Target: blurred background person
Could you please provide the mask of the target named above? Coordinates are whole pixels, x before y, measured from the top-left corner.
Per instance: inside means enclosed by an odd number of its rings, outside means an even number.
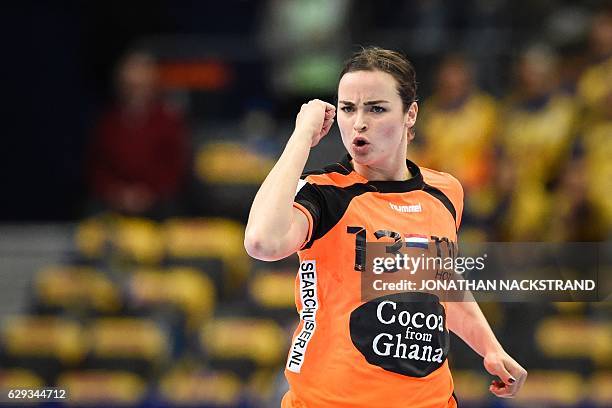
[[[425,145],[421,160],[427,167],[438,168],[443,164],[447,171],[462,180],[467,193],[479,190],[489,182],[492,165],[491,158],[492,143],[497,124],[497,104],[493,98],[478,88],[474,82],[473,68],[463,55],[453,54],[445,57],[439,67],[433,94],[426,101],[421,111],[422,126],[418,129]],[[461,155],[455,154],[459,150],[463,151]]]
[[[408,155],[426,167],[433,168],[441,168],[461,180],[465,190],[466,202],[463,236],[475,231],[470,228],[482,223],[492,210],[487,197],[490,192],[491,177],[494,170],[493,155],[493,143],[498,124],[498,107],[494,98],[478,88],[475,82],[473,66],[464,55],[456,53],[445,56],[439,66],[433,93],[425,102],[420,113],[420,125],[417,131],[417,139],[422,147],[413,152],[409,147]]]
[[[607,94],[603,97],[599,120],[584,128],[580,138],[581,147],[584,153],[584,163],[586,195],[587,201],[595,213],[596,220],[594,233],[589,236],[589,240],[601,240],[610,239],[612,235],[612,202],[610,195],[612,189],[612,84],[609,83]]]
[[[87,163],[87,177],[95,210],[105,209],[129,215],[138,215],[158,218],[171,215],[177,211],[178,199],[185,181],[189,162],[187,128],[180,112],[164,102],[161,98],[157,84],[158,76],[156,62],[153,56],[141,51],[133,51],[126,54],[118,63],[115,74],[116,102],[103,113],[97,124],[88,150]]]
[[[591,21],[589,35],[589,45],[586,57],[588,63],[578,82],[578,99],[583,109],[583,124],[587,126],[607,116],[606,108],[607,106],[606,99],[612,87],[612,4],[607,7],[603,7],[595,13]]]
[[[516,87],[505,103],[498,142],[501,149],[501,160],[505,162],[502,166],[514,173],[513,191],[507,213],[502,216],[502,238],[509,240],[542,240],[550,215],[553,210],[550,193],[552,184],[555,183],[563,162],[567,159],[575,134],[574,124],[576,112],[575,100],[558,89],[557,58],[553,51],[544,45],[530,46],[520,55],[516,69]]]

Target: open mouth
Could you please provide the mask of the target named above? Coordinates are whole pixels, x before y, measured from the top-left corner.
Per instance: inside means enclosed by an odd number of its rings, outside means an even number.
[[[367,139],[360,137],[358,137],[353,140],[353,144],[358,147],[361,147],[366,145],[370,143],[366,140]]]

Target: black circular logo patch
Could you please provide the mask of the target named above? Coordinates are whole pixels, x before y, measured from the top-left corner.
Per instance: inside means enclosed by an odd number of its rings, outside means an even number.
[[[350,331],[352,342],[369,363],[399,374],[414,377],[424,377],[439,368],[447,358],[449,347],[449,334],[446,328],[445,311],[435,295],[424,293],[401,293],[378,298],[362,305],[351,313],[350,322]]]

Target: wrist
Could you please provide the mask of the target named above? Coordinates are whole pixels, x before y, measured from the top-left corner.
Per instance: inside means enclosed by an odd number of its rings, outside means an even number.
[[[313,142],[314,137],[312,132],[304,128],[296,127],[290,137],[288,143],[289,144],[301,146],[306,146],[309,150]]]
[[[495,355],[506,354],[505,350],[503,348],[500,344],[493,344],[484,349],[483,356],[484,358],[488,355]]]

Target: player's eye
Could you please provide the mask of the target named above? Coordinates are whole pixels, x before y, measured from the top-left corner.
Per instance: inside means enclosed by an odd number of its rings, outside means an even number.
[[[386,109],[381,106],[375,106],[377,105],[373,106],[372,105],[371,111],[375,113],[381,113],[386,111]]]
[[[354,111],[354,107],[350,106],[345,106],[341,107],[341,110],[346,113],[349,113]]]

